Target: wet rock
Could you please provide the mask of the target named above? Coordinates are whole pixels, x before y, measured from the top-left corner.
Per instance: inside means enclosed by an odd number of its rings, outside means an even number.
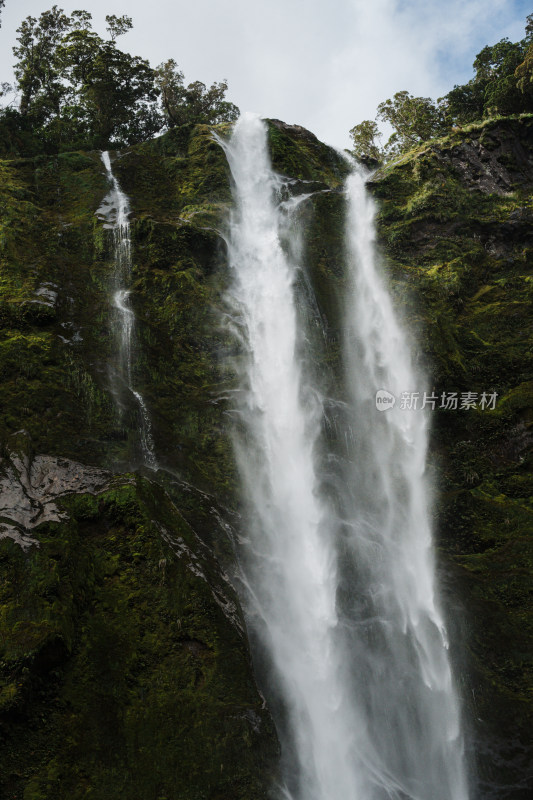
[[[33,298],[25,300],[21,305],[25,320],[39,326],[45,326],[50,324],[56,320],[57,315],[56,310],[58,294],[56,290],[58,286],[49,282],[42,283],[35,291]]]
[[[35,295],[41,299],[37,302],[45,303],[53,307],[56,303],[58,295],[56,284],[50,283],[44,283],[35,291]]]
[[[440,500],[436,506],[436,531],[443,571],[458,576],[443,595],[451,610],[449,618],[465,626],[451,641],[462,642],[469,662],[465,675],[465,704],[473,726],[469,737],[481,780],[481,795],[516,800],[531,796],[530,776],[533,648],[531,592],[533,399],[531,377],[533,287],[531,281],[533,231],[530,201],[533,184],[533,117],[487,120],[415,149],[380,169],[373,177],[371,188],[379,199],[379,231],[394,286],[414,330],[418,324],[432,379],[445,390],[452,383],[463,391],[498,391],[498,401],[494,411],[460,415],[436,411],[433,417],[433,450],[439,460]],[[462,600],[465,612],[458,613],[454,603]]]
[[[25,550],[34,545],[38,546],[38,541],[29,532],[44,522],[63,521],[68,517],[56,504],[57,498],[74,493],[88,493],[95,494],[106,486],[110,477],[109,473],[65,458],[43,455],[32,456],[28,439],[25,446],[21,447],[26,437],[26,433],[22,431],[15,435],[6,448],[6,455],[0,461],[0,539],[11,538]]]
[[[498,151],[490,151],[474,140],[473,142],[465,142],[439,155],[440,161],[450,161],[452,166],[459,173],[464,184],[485,194],[494,194],[502,196],[511,191],[513,182],[508,170],[498,161]]]

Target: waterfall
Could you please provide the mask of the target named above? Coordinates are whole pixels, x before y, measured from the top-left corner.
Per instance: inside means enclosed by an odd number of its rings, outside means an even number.
[[[322,426],[325,402],[306,375],[305,358],[320,359],[320,353],[305,353],[309,343],[298,310],[299,247],[283,247],[282,240],[296,203],[282,202],[281,178],[274,173],[269,162],[266,124],[247,113],[239,119],[228,142],[222,141],[233,179],[234,206],[229,223],[228,250],[232,281],[227,296],[230,324],[241,345],[237,366],[240,384],[234,439],[249,521],[240,546],[244,603],[255,651],[255,662],[270,696],[283,746],[283,767],[278,794],[289,800],[467,800],[457,699],[452,684],[444,625],[435,598],[434,573],[425,471],[427,420],[424,413],[395,409],[377,412],[374,395],[379,388],[396,393],[418,389],[407,342],[375,267],[373,209],[360,175],[351,176],[347,189],[347,267],[350,287],[346,312],[345,361],[351,400],[346,406],[344,424],[353,430],[345,460],[338,459],[341,483],[346,487],[336,501],[324,491]]]
[[[365,189],[365,175],[358,169],[347,180],[346,238],[348,291],[346,297],[344,355],[352,409],[350,413],[355,440],[345,481],[349,489],[345,510],[344,562],[342,615],[347,638],[351,690],[365,721],[367,758],[372,767],[372,798],[407,798],[415,800],[464,800],[468,797],[458,699],[453,684],[444,619],[438,605],[430,517],[430,494],[426,474],[429,405],[422,409],[424,393],[432,396],[423,376],[415,369],[410,344],[378,269],[375,247],[375,205]],[[396,397],[395,405],[384,410],[376,401],[380,389]],[[417,408],[409,408],[411,393],[419,392]]]
[[[116,341],[117,369],[111,371],[112,390],[122,414],[123,405],[121,399],[124,394],[133,398],[139,417],[140,445],[143,464],[153,470],[157,468],[150,416],[144,399],[139,391],[135,389],[133,374],[133,352],[135,321],[135,314],[129,303],[132,267],[132,253],[129,218],[130,211],[129,200],[122,190],[112,170],[109,153],[105,150],[101,156],[111,189],[96,213],[105,220],[105,226],[113,230],[114,256],[114,270],[112,280],[112,306],[114,310],[114,334]]]
[[[238,121],[230,143],[224,145],[234,182],[236,207],[230,222],[229,257],[234,279],[229,294],[246,358],[242,376],[243,394],[240,411],[244,428],[236,450],[250,507],[250,533],[242,549],[244,580],[248,588],[246,602],[250,621],[271,661],[288,715],[287,723],[296,761],[287,777],[286,795],[315,800],[356,797],[357,777],[346,766],[351,733],[343,715],[336,636],[338,624],[335,602],[337,580],[334,543],[328,535],[330,511],[320,499],[314,448],[320,433],[321,407],[303,377],[298,353],[300,345],[294,287],[296,265],[285,255],[279,239],[284,217],[275,201],[278,181],[270,166],[264,122],[247,114]]]

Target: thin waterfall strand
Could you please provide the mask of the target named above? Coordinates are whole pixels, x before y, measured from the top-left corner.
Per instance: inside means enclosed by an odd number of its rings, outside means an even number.
[[[157,470],[157,464],[150,416],[144,398],[133,386],[132,345],[134,339],[135,315],[129,303],[132,265],[129,217],[130,211],[129,200],[122,190],[112,170],[109,153],[105,150],[101,155],[111,189],[97,213],[106,220],[106,224],[113,230],[114,252],[114,266],[112,304],[117,313],[116,335],[117,339],[118,370],[112,379],[115,395],[119,397],[124,388],[134,398],[139,414],[140,443],[143,462],[149,469]]]

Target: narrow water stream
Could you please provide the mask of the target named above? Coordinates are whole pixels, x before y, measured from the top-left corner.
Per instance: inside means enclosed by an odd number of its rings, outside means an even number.
[[[143,464],[151,469],[157,469],[157,464],[150,416],[144,398],[134,385],[134,369],[135,315],[129,300],[131,292],[132,270],[132,252],[129,221],[130,207],[128,198],[122,190],[113,172],[109,153],[105,150],[102,154],[102,160],[106,170],[110,190],[97,213],[105,222],[105,226],[112,230],[114,249],[114,267],[111,288],[111,303],[115,312],[113,316],[113,334],[116,345],[116,368],[110,370],[111,385],[120,412],[132,398],[138,410],[139,418],[140,452]]]

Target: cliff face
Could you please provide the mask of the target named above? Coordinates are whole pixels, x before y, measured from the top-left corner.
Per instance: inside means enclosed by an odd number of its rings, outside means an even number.
[[[3,207],[0,359],[2,388],[0,485],[1,654],[0,732],[1,742],[0,795],[7,798],[145,798],[264,797],[278,749],[270,717],[256,687],[239,602],[224,570],[232,568],[231,526],[237,516],[227,508],[233,477],[220,400],[221,385],[214,345],[219,330],[213,312],[223,270],[220,241],[210,222],[230,195],[223,156],[207,129],[198,131],[187,152],[173,146],[171,138],[126,153],[115,168],[132,199],[133,299],[137,319],[135,378],[151,412],[158,459],[169,471],[157,474],[140,469],[138,406],[133,403],[119,415],[110,389],[109,366],[115,357],[111,325],[113,238],[95,213],[109,189],[99,154],[76,154],[4,164],[1,202]]]
[[[533,208],[530,200],[533,186],[533,118],[488,122],[424,147],[375,174],[372,186],[380,204],[380,234],[398,297],[414,327],[420,332],[421,356],[433,380],[435,394],[440,398],[442,392],[473,393],[499,393],[495,410],[435,410],[431,455],[437,468],[438,492],[436,508],[437,533],[449,602],[463,623],[459,637],[467,653],[465,697],[473,727],[472,742],[479,760],[483,797],[526,798],[532,751],[531,728],[533,677],[533,608],[532,604],[533,488],[532,463],[533,385],[532,360],[533,332]]]
[[[5,797],[47,800],[59,798],[263,798],[276,762],[277,746],[272,723],[254,681],[239,603],[227,576],[234,570],[232,536],[239,524],[236,474],[228,430],[226,396],[235,384],[229,364],[236,348],[223,323],[223,293],[228,281],[223,223],[231,197],[225,156],[207,127],[198,126],[186,145],[172,133],[116,156],[112,167],[132,205],[133,281],[131,300],[136,315],[135,378],[150,411],[160,471],[155,474],[140,467],[137,405],[118,415],[108,379],[114,344],[111,329],[112,240],[95,212],[109,189],[98,152],[1,163],[0,284],[1,465],[0,564],[2,575],[0,734],[2,741],[0,784]],[[533,121],[529,118],[488,123],[419,149],[372,176],[371,186],[380,206],[379,233],[394,296],[417,337],[420,360],[433,378],[434,394],[499,392],[496,410],[434,410],[431,462],[438,484],[436,523],[443,586],[472,730],[469,739],[479,758],[484,797],[525,800],[531,747],[532,633],[531,587],[533,378],[531,368]],[[287,192],[313,194],[304,220],[308,313],[326,346],[319,383],[342,394],[339,343],[343,292],[344,160],[302,128],[270,122],[273,167],[292,178]]]

